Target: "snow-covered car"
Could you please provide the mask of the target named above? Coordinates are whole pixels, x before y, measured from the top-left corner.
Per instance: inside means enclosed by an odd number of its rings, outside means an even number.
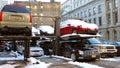
[[[40,34],[40,32],[37,28],[33,27],[32,28],[32,36],[39,36]]]
[[[88,23],[80,20],[73,19],[69,19],[69,20],[64,21],[60,23],[60,33],[61,35],[68,34],[76,33],[79,34],[93,34],[93,35],[97,34],[98,30],[98,26],[95,24]]]
[[[54,34],[54,28],[52,26],[46,25],[42,25],[38,27],[38,30],[40,30],[40,34],[43,35],[47,35],[45,34],[49,35]]]
[[[42,48],[40,47],[30,47],[30,56],[43,56],[44,54],[44,52]]]

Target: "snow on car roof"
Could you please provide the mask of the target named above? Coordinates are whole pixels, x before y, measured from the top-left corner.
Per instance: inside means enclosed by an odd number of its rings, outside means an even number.
[[[78,25],[82,27],[83,28],[88,28],[86,27],[93,28],[97,28],[98,30],[98,26],[95,24],[88,23],[81,20],[80,20],[71,19],[67,20],[63,22],[60,23],[60,28],[63,28],[69,25],[68,24],[72,25],[71,26],[77,27]]]
[[[49,34],[54,34],[54,28],[48,25],[41,25],[43,26],[39,26],[38,29],[44,32],[47,32]]]

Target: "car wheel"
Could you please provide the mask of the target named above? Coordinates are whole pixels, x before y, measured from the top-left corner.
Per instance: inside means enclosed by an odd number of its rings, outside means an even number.
[[[73,28],[72,33],[76,33],[77,35],[77,31],[78,30],[74,29]]]
[[[76,61],[76,56],[73,52],[71,55],[71,57],[72,61]]]

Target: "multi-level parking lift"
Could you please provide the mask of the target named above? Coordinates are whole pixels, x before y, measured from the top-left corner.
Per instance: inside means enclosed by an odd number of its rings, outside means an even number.
[[[60,22],[60,17],[56,17],[46,16],[36,16],[39,17],[50,18],[54,18],[55,22],[54,20],[55,24],[55,29],[54,27],[55,30],[53,35],[49,36],[30,36],[16,35],[10,35],[0,36],[0,41],[5,40],[6,41],[13,40],[11,41],[20,40],[24,40],[25,41],[24,45],[25,49],[24,54],[24,60],[27,61],[27,58],[31,57],[30,56],[30,40],[37,40],[41,38],[47,37],[48,38],[54,39],[55,41],[54,40],[55,43],[53,47],[56,55],[58,54],[59,50],[58,46],[59,44],[59,40],[60,32],[59,34],[60,30],[60,27],[59,29],[60,25],[59,26]],[[35,17],[34,15],[33,17]]]

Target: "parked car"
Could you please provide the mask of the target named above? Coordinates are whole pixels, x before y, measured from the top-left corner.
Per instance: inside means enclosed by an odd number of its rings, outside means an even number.
[[[30,47],[30,56],[43,56],[44,54],[44,52],[42,48],[40,47]]]
[[[115,46],[113,45],[108,44],[104,44],[97,39],[95,38],[90,38],[85,40],[88,42],[86,43],[88,47],[94,48],[93,47],[98,49],[98,50],[101,55],[101,57],[104,57],[109,56],[107,57],[111,56],[112,57],[116,55],[117,50]]]
[[[115,41],[114,43],[113,41],[113,45],[115,45],[117,49],[117,51],[116,55],[120,56],[120,42]]]
[[[6,35],[12,34],[16,34],[14,35],[18,34],[22,35],[26,35],[30,36],[31,35],[32,25],[32,16],[30,12],[24,5],[18,4],[7,4],[9,5],[5,5],[1,11],[0,14],[0,31],[1,35],[5,35],[8,34]]]
[[[74,19],[71,19],[64,21],[60,23],[60,34],[62,35],[75,33],[80,34],[92,34],[93,35],[97,34],[98,30],[98,26],[96,24],[92,24],[79,20]]]
[[[80,41],[82,40],[67,40],[65,41],[61,41],[60,44],[60,55],[67,57],[70,57],[73,61],[80,60],[95,60],[100,58],[100,54],[96,48],[87,48],[85,44]]]
[[[38,29],[39,31],[40,29],[40,34],[43,35],[50,35],[54,34],[54,28],[52,26],[46,25],[41,25],[43,26],[39,26]]]

